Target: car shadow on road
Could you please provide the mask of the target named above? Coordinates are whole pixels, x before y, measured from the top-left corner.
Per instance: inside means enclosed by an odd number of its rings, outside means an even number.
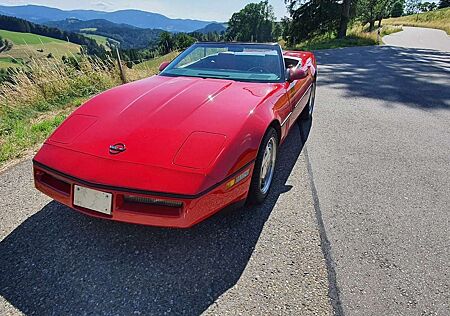
[[[450,52],[422,49],[396,47],[392,46],[370,46],[339,49],[325,50],[316,52],[319,68],[319,85],[336,87],[349,97],[363,97],[386,101],[387,106],[397,102],[413,107],[425,109],[450,109]]]
[[[285,184],[300,154],[311,127],[311,121],[302,121],[302,128],[294,127],[281,149],[273,186],[267,200],[262,206],[224,211],[188,230],[165,229],[125,224],[91,218],[75,212],[56,202],[52,202],[24,222],[0,243],[0,295],[25,314],[50,315],[74,314],[117,315],[142,314],[146,315],[177,314],[198,315],[238,281],[254,249],[263,227],[280,195],[291,189]]]

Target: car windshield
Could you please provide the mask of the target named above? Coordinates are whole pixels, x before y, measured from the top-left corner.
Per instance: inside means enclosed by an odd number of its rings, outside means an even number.
[[[213,43],[196,43],[181,54],[162,71],[161,75],[166,76],[179,76],[226,79],[239,81],[260,82],[279,82],[284,79],[282,70],[283,64],[281,56],[281,50],[278,45],[264,44]]]

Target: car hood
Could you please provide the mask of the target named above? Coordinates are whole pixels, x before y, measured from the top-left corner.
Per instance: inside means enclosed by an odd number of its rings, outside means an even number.
[[[207,168],[215,157],[202,157],[200,162],[194,151],[202,151],[204,155],[217,156],[240,129],[256,107],[279,88],[280,84],[268,84],[237,82],[228,80],[179,77],[155,76],[115,88],[96,96],[77,110],[52,134],[46,143],[104,158],[147,165],[169,168],[179,166],[197,169]],[[109,146],[122,143],[126,147],[123,152],[111,154]]]

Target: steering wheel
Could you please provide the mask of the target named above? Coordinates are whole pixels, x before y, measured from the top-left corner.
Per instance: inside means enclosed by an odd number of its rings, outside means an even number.
[[[254,66],[256,67],[253,67],[247,70],[247,72],[256,72],[254,71],[261,73],[267,72],[267,71],[264,67],[258,66]]]

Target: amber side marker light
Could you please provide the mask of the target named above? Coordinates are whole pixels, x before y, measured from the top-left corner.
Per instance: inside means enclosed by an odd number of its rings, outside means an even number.
[[[250,169],[248,169],[246,170],[235,178],[229,181],[226,185],[226,189],[229,189],[235,185],[239,183],[247,177],[250,173]]]

